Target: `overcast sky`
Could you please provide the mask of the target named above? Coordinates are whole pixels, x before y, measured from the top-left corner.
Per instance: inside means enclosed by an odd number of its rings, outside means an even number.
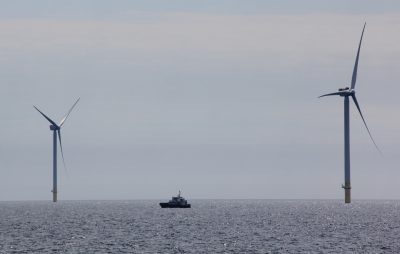
[[[31,105],[36,106],[58,122],[77,98],[81,100],[62,129],[64,153],[68,169],[66,173],[59,160],[59,196],[60,200],[81,199],[167,199],[180,189],[186,198],[343,198],[343,191],[340,187],[344,179],[343,156],[343,99],[338,97],[316,99],[320,95],[349,85],[362,26],[367,22],[361,53],[356,90],[359,102],[371,131],[384,156],[377,152],[353,104],[351,110],[351,172],[353,199],[400,199],[400,99],[400,1],[274,1],[205,0],[201,1],[87,1],[1,1],[0,16],[0,86],[1,90],[0,125],[0,200],[51,200],[52,176],[52,135],[48,123]]]

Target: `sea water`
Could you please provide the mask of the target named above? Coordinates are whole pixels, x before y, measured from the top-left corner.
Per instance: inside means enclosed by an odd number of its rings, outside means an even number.
[[[161,209],[158,204],[161,200],[148,200],[146,201],[61,201],[55,204],[50,202],[0,202],[0,253],[400,253],[400,201],[355,201],[347,206],[340,200],[189,200],[192,205],[192,209]]]

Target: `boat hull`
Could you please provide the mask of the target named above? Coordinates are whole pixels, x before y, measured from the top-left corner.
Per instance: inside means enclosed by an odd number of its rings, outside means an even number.
[[[176,204],[164,203],[160,203],[161,208],[191,208],[191,205],[189,204],[184,205]]]

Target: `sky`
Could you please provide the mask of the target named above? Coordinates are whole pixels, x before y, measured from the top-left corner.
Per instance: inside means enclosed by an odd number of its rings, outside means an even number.
[[[52,176],[52,136],[48,123],[32,106],[36,106],[57,122],[61,119],[77,98],[82,98],[63,127],[62,134],[66,168],[59,162],[59,200],[166,199],[180,190],[187,199],[251,198],[270,199],[342,199],[344,191],[340,187],[344,180],[343,155],[343,99],[338,97],[316,98],[321,95],[349,85],[362,26],[367,21],[361,52],[356,90],[359,103],[371,131],[384,156],[377,152],[353,104],[351,108],[351,159],[352,195],[354,199],[400,199],[400,118],[399,82],[400,78],[400,1],[315,1],[242,1],[230,0],[210,1],[157,0],[145,1],[104,1],[100,0],[64,1],[32,1],[1,1],[0,16],[0,84],[1,91],[0,124],[0,200],[51,200]]]

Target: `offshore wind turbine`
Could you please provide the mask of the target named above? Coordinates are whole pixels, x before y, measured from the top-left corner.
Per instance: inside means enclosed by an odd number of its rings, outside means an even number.
[[[349,97],[351,97],[355,104],[371,139],[378,151],[381,152],[375,142],[372,136],[364,118],[357,100],[356,95],[355,89],[357,74],[358,65],[361,45],[366,24],[365,22],[362,32],[359,44],[354,67],[351,82],[351,87],[339,88],[337,92],[326,94],[319,96],[319,98],[327,96],[340,95],[338,96],[344,97],[344,160],[345,182],[342,186],[345,191],[345,203],[351,203],[351,193],[350,170],[350,130],[349,107]]]
[[[51,119],[47,116],[35,106],[33,106],[41,115],[51,123],[50,128],[51,131],[53,131],[53,187],[52,191],[53,195],[53,202],[57,202],[57,192],[58,194],[57,187],[57,135],[59,140],[61,153],[63,161],[65,168],[65,164],[63,152],[61,134],[61,128],[70,114],[73,109],[80,99],[79,97],[77,100],[70,109],[67,113],[62,119],[59,124],[56,123]]]

